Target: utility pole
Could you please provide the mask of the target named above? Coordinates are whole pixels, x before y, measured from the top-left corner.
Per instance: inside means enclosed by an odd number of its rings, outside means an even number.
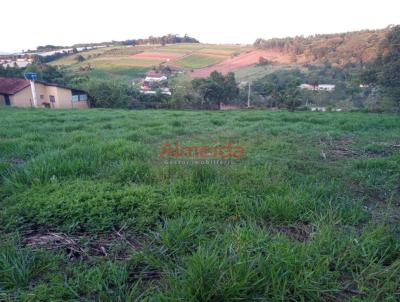
[[[33,80],[30,80],[31,92],[32,92],[33,100],[33,107],[37,107],[37,97],[36,93],[35,84]]]
[[[250,108],[250,102],[251,88],[251,84],[249,81],[248,86],[248,95],[247,104],[247,108]]]
[[[37,75],[36,73],[28,72],[29,73],[25,73],[24,76],[27,81],[28,79],[30,83],[33,100],[33,107],[37,107],[38,104],[37,99],[36,91],[35,86],[35,80],[37,79]]]

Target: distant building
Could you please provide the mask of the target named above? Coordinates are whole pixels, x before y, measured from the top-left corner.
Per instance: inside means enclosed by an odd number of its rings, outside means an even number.
[[[37,107],[58,108],[89,108],[87,93],[81,90],[73,89],[64,86],[40,81],[36,81],[34,85],[35,85],[37,103]],[[0,77],[0,106],[29,107],[33,107],[33,97],[30,82],[26,80],[18,78],[14,78]]]
[[[321,84],[317,86],[316,89],[320,91],[334,91],[335,89],[335,85],[329,84]]]
[[[28,65],[32,63],[32,59],[28,59],[20,58],[16,60],[0,60],[0,64],[4,67],[2,68],[24,68],[28,66]]]
[[[141,93],[146,94],[156,95],[157,94],[157,90],[152,90],[142,86],[141,89]],[[159,88],[159,90],[162,95],[166,95],[171,96],[172,94],[172,93],[168,87],[161,87],[163,88]]]
[[[315,90],[315,86],[308,84],[301,84],[299,87],[300,89],[305,90]]]
[[[243,108],[239,105],[241,104],[225,104],[221,102],[219,105],[219,109],[222,110],[231,110],[240,109]]]
[[[157,90],[159,90],[162,95],[166,95],[171,96],[172,94],[170,88],[167,87],[167,80],[168,80],[167,76],[166,76],[159,72],[151,70],[151,71],[147,72],[145,78],[142,83],[141,87],[141,93],[146,94],[153,94],[153,95],[157,94]]]
[[[335,90],[335,85],[329,84],[322,84],[316,85],[306,84],[302,84],[298,87],[303,90],[318,91],[328,91],[330,92]]]
[[[310,107],[311,111],[325,112],[326,110],[326,108],[324,107]]]
[[[146,76],[144,81],[150,83],[155,82],[157,83],[165,81],[168,79],[166,76],[161,73],[152,70],[148,72],[147,71]]]

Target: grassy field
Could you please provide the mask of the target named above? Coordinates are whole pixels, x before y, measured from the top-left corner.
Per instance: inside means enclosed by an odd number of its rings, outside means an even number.
[[[215,64],[222,61],[225,57],[221,56],[217,56],[203,55],[194,54],[185,57],[181,59],[174,61],[174,65],[190,69],[195,69],[202,68],[214,65]]]
[[[235,72],[235,76],[238,81],[246,81],[244,82],[253,81],[262,78],[267,75],[271,73],[275,72],[279,70],[285,70],[296,69],[305,70],[299,65],[287,65],[289,66],[275,65],[264,66],[250,65],[252,66],[245,67],[240,69]]]
[[[2,108],[0,116],[0,300],[9,301],[344,301],[400,301],[400,243],[399,239],[400,161],[400,116],[387,114],[242,111],[230,112],[92,110],[33,110]],[[166,142],[190,146],[238,144],[245,150],[245,156],[226,165],[208,164],[167,164],[158,158]]]

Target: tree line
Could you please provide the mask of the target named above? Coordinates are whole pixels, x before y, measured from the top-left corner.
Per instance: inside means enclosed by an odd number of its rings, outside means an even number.
[[[254,42],[254,46],[261,49],[271,50],[281,52],[290,55],[293,62],[310,63],[329,61],[331,63],[343,66],[349,63],[365,64],[373,59],[376,55],[379,45],[390,29],[390,28],[379,30],[367,30],[336,34],[322,34],[305,37],[301,36],[281,38],[265,39],[258,39]]]
[[[26,52],[39,52],[52,51],[67,48],[93,47],[99,46],[120,45],[130,45],[135,46],[133,45],[158,44],[167,44],[190,43],[200,43],[198,40],[186,34],[182,37],[176,34],[167,34],[169,35],[158,36],[160,37],[149,36],[148,38],[134,39],[121,40],[121,41],[114,40],[105,42],[89,43],[83,43],[75,44],[71,46],[65,46],[49,45],[39,46],[34,50],[29,50]]]

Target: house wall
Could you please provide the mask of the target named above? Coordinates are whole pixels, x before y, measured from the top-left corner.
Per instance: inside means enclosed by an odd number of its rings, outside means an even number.
[[[38,106],[40,107],[43,106],[43,103],[49,103],[49,96],[47,92],[46,86],[42,84],[39,83],[35,83],[35,86],[37,97]],[[43,98],[40,97],[43,96]]]
[[[29,86],[11,96],[10,97],[10,104],[11,106],[20,107],[31,107],[33,102],[32,100],[31,87]]]
[[[82,109],[87,108],[89,108],[89,105],[87,101],[81,101],[77,102],[74,102],[74,108]]]
[[[42,107],[46,103],[50,104],[51,108],[87,108],[89,107],[87,102],[74,102],[72,105],[72,91],[69,89],[53,86],[49,86],[39,83],[35,83],[36,92],[37,96],[37,103],[38,107]],[[31,107],[33,103],[33,100],[31,92],[31,87],[29,86],[10,97],[11,106],[20,107]],[[50,96],[54,96],[55,102],[53,103],[50,102]],[[0,104],[1,106],[1,99]]]
[[[55,108],[72,108],[72,94],[71,90],[57,87],[47,87],[50,88],[54,88],[51,90],[55,89],[56,97],[56,101],[57,107]]]
[[[0,106],[5,106],[6,105],[5,101],[5,97],[2,95],[0,95]]]

